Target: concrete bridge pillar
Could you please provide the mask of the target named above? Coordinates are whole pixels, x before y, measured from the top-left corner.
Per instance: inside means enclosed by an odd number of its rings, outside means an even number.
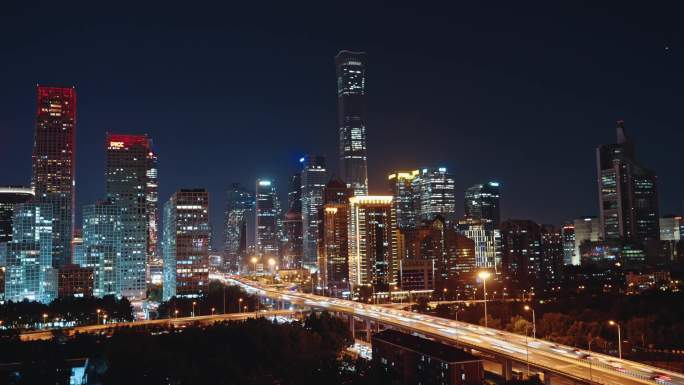
[[[349,315],[348,317],[349,323],[349,328],[354,339],[356,338],[355,331],[355,320],[353,315]]]
[[[367,342],[371,342],[371,333],[372,335],[371,329],[372,325],[370,320],[366,320],[365,322],[366,330],[366,338]]]
[[[507,381],[511,381],[512,379],[512,369],[513,363],[511,360],[507,359],[503,359],[501,362],[502,368],[502,377]]]
[[[550,372],[546,371],[543,372],[543,377],[544,385],[551,385],[551,380],[552,376]]]

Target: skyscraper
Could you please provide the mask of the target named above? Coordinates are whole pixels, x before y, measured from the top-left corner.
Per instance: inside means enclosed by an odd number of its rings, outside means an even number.
[[[434,219],[437,215],[441,215],[446,221],[447,225],[451,223],[455,218],[455,184],[453,175],[443,167],[435,169],[423,168],[418,175],[414,178],[412,183],[415,199],[415,204],[418,211],[418,220],[429,221]]]
[[[93,295],[99,297],[118,294],[117,277],[122,245],[122,229],[123,225],[121,221],[122,214],[119,206],[115,205],[110,201],[101,201],[94,204],[83,206],[83,236],[84,262],[81,266],[93,269]]]
[[[157,194],[156,179],[156,157],[152,151],[152,141],[145,135],[131,135],[107,134],[106,181],[107,198],[121,211],[121,251],[117,267],[117,294],[132,298],[144,298],[146,294],[147,261],[153,257],[147,253],[156,247],[156,238],[152,249],[149,239],[150,234],[156,235],[156,223],[150,224],[151,218],[156,218],[156,199]]]
[[[279,226],[280,206],[275,185],[271,180],[263,179],[258,179],[256,185],[256,251],[259,264],[265,265],[272,257],[277,263],[279,260],[280,232]]]
[[[302,215],[302,202],[301,198],[302,194],[301,172],[293,174],[290,180],[290,187],[288,193],[288,209],[284,216],[283,223],[285,237],[285,241],[282,252],[282,260],[281,264],[283,268],[299,268],[302,266],[303,252],[303,238]]]
[[[349,198],[354,193],[345,183],[337,179],[333,179],[327,183],[323,193],[324,203],[319,213],[320,223],[318,235],[318,266],[320,285],[331,290],[333,295],[338,295],[340,291],[349,291],[349,266],[348,262],[349,254],[348,234],[349,216]]]
[[[303,240],[303,266],[307,268],[315,268],[317,265],[317,242],[319,222],[319,211],[323,203],[323,191],[326,185],[327,177],[324,158],[322,156],[310,155],[306,155],[299,160],[302,164],[301,179],[301,196],[302,218]]]
[[[340,159],[340,175],[347,185],[353,189],[355,195],[366,195],[368,191],[367,162],[366,119],[366,54],[362,52],[340,51],[335,58],[337,82],[338,108],[339,147]]]
[[[386,290],[397,282],[398,265],[397,250],[397,237],[396,220],[391,196],[354,196],[349,199],[350,211],[348,228],[349,244],[349,281],[352,288],[362,285],[372,285],[381,290]]]
[[[238,183],[233,183],[227,193],[227,204],[225,213],[224,232],[224,255],[225,267],[228,271],[235,272],[239,271],[242,263],[246,257],[247,243],[247,216],[253,213],[255,204],[254,194],[246,189]]]
[[[540,274],[539,278],[546,284],[551,284],[560,281],[562,269],[564,262],[564,244],[561,229],[553,225],[545,224],[540,225],[541,239]]]
[[[499,203],[500,193],[500,184],[497,182],[489,182],[485,184],[477,184],[468,188],[465,193],[465,214],[467,218],[476,219],[480,219],[492,222],[497,227],[500,222],[500,207]]]
[[[563,248],[564,252],[563,265],[575,265],[580,263],[579,257],[576,253],[575,246],[575,228],[573,223],[567,223],[562,226],[561,230],[561,234],[563,242]]]
[[[396,172],[388,175],[388,180],[389,190],[393,197],[393,201],[397,217],[397,224],[400,230],[414,228],[417,224],[417,214],[416,201],[413,189],[413,181],[419,174],[419,170],[414,170],[405,172]]]
[[[164,206],[164,251],[163,262],[164,266],[163,297],[165,301],[174,296],[183,297],[197,297],[207,290],[209,279],[208,275],[209,271],[209,199],[208,192],[203,189],[182,189],[171,196]]]
[[[634,142],[626,135],[623,121],[617,121],[617,144],[600,145],[597,150],[597,165],[600,217],[603,238],[607,241],[622,240],[641,242],[655,241],[659,238],[657,179],[655,172],[641,166],[636,160]]]
[[[57,271],[53,266],[53,247],[52,243],[54,239],[52,232],[53,213],[54,205],[49,203],[34,203],[19,204],[15,206],[13,221],[13,234],[12,241],[7,244],[7,263],[5,281],[5,300],[20,301],[25,299],[47,303],[51,302],[57,296]]]
[[[0,243],[5,243],[12,240],[12,224],[14,212],[15,204],[26,203],[34,197],[33,189],[22,187],[11,187],[0,187]]]
[[[146,187],[146,195],[147,233],[147,253],[148,263],[160,258],[161,252],[158,248],[158,221],[159,223],[158,180],[157,155],[151,148],[147,154]]]
[[[75,87],[54,87],[37,85],[37,118],[34,140],[32,172],[32,186],[38,201],[53,205],[52,232],[54,239],[52,245],[53,249],[52,261],[55,268],[70,262],[70,247],[72,235],[74,230],[75,186],[75,162],[76,94]]]

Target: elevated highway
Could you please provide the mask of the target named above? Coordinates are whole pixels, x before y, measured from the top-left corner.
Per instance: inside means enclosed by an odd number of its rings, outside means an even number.
[[[502,373],[509,380],[514,367],[529,369],[529,373],[542,373],[545,384],[558,383],[607,384],[638,385],[645,384],[684,385],[684,375],[631,361],[579,349],[521,335],[480,326],[402,310],[303,293],[281,288],[277,288],[237,277],[228,277],[226,281],[243,287],[250,292],[272,299],[284,307],[290,304],[328,311],[349,317],[351,327],[355,324],[354,320],[366,321],[366,331],[372,330],[372,323],[377,328],[381,325],[416,334],[442,342],[458,346],[477,354],[486,360],[501,363]]]

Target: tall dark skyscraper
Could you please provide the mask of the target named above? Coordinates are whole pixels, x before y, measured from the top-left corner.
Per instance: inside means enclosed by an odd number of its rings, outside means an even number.
[[[303,239],[302,216],[302,203],[301,198],[302,194],[301,171],[292,175],[290,182],[288,194],[288,209],[284,216],[283,223],[285,238],[282,254],[283,259],[281,264],[283,268],[297,268],[301,267],[303,254]]]
[[[626,134],[623,121],[617,121],[617,143],[598,146],[597,152],[597,165],[600,217],[603,238],[608,241],[621,239],[642,242],[659,240],[659,225],[657,179],[655,172],[639,165],[636,160],[634,143]]]
[[[362,52],[340,51],[335,58],[337,81],[338,107],[339,149],[340,157],[340,175],[347,185],[354,190],[355,195],[368,195],[367,161],[366,120],[366,54]]]
[[[429,168],[421,169],[418,175],[416,175],[412,181],[412,185],[417,213],[417,219],[420,221],[433,221],[437,215],[443,216],[448,226],[455,218],[455,183],[453,174],[449,173],[445,167],[440,167],[435,169]]]
[[[76,116],[76,90],[72,87],[55,87],[38,85],[37,92],[37,117],[34,141],[32,172],[32,185],[37,201],[53,205],[52,222],[53,247],[52,264],[56,267],[69,263],[71,239],[74,231],[75,185],[75,150]]]
[[[148,255],[150,234],[156,235],[156,222],[154,226],[154,232],[150,230],[150,219],[156,216],[156,157],[152,151],[152,141],[145,135],[131,135],[107,134],[106,183],[107,197],[121,212],[122,231],[120,256],[117,265],[118,294],[133,298],[144,298],[146,294],[146,278]],[[156,248],[156,238],[154,242]]]
[[[302,217],[303,241],[303,259],[302,263],[304,267],[313,268],[317,267],[317,244],[319,221],[319,211],[323,204],[323,191],[326,185],[327,179],[327,175],[324,157],[315,155],[307,155],[300,159],[302,164],[301,179],[301,195]]]
[[[491,222],[497,227],[500,222],[500,208],[499,204],[500,194],[500,186],[498,182],[489,182],[485,184],[477,184],[468,188],[465,193],[465,214],[467,218],[472,219],[484,220]]]
[[[254,194],[246,189],[238,183],[233,183],[227,193],[227,203],[225,215],[224,230],[224,255],[225,267],[228,271],[237,272],[240,268],[246,257],[247,243],[247,217],[253,214],[255,203]]]
[[[32,199],[34,195],[33,191],[29,188],[23,187],[0,187],[0,243],[5,243],[11,241],[13,228],[12,227],[14,211],[15,204],[25,203]]]
[[[417,201],[413,189],[413,181],[419,174],[419,170],[402,172],[400,171],[388,175],[388,184],[389,190],[393,197],[393,201],[397,217],[397,224],[400,230],[415,228],[417,224]]]

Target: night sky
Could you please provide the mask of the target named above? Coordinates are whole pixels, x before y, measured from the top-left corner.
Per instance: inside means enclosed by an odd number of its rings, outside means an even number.
[[[333,56],[342,49],[367,51],[369,179],[371,193],[386,193],[386,174],[394,169],[444,165],[455,173],[461,215],[462,190],[472,184],[496,179],[502,183],[502,216],[557,224],[581,215],[597,214],[595,150],[598,145],[615,141],[615,119],[625,119],[628,133],[636,140],[639,161],[658,172],[661,214],[681,212],[684,184],[682,164],[684,85],[681,6],[673,2],[617,2],[600,6],[589,2],[486,2],[475,2],[439,9],[440,2],[389,3],[388,7],[362,2],[248,2],[251,6],[218,5],[199,2],[160,2],[155,4],[110,2],[108,7],[59,1],[46,6],[33,2],[7,2],[0,12],[0,165],[0,185],[30,183],[36,83],[76,85],[78,94],[77,155],[77,197],[79,218],[82,205],[104,197],[104,133],[149,133],[159,154],[160,198],[162,204],[178,188],[203,187],[210,189],[212,224],[220,238],[225,188],[235,181],[252,185],[258,176],[276,178],[284,199],[288,176],[299,168],[298,159],[304,152],[325,154],[330,168],[337,169],[336,84]]]

